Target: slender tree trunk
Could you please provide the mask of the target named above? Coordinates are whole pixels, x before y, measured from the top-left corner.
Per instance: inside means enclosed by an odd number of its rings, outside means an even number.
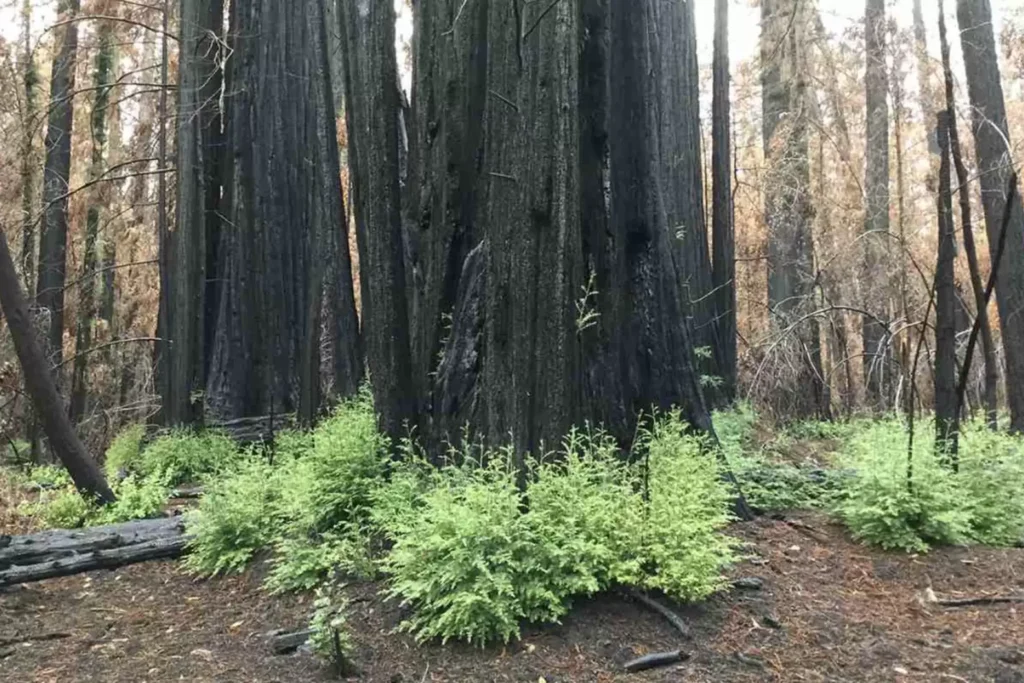
[[[85,495],[93,495],[105,502],[113,502],[114,496],[97,464],[90,456],[76,434],[66,414],[51,374],[51,366],[36,336],[27,299],[21,287],[3,230],[0,230],[0,304],[7,322],[21,366],[27,389],[52,450],[66,467],[77,488]]]
[[[722,380],[721,394],[726,401],[733,401],[736,396],[737,370],[737,321],[736,306],[734,208],[732,196],[731,141],[731,123],[728,0],[716,0],[713,70],[712,135],[712,165],[713,187],[712,213],[713,251],[713,290],[715,294],[715,313],[718,324],[721,363],[719,369]]]
[[[92,341],[92,327],[94,322],[96,303],[95,299],[97,248],[100,226],[101,211],[108,196],[101,184],[93,187],[87,211],[87,219],[82,271],[79,289],[79,316],[76,333],[75,359],[73,363],[72,384],[69,412],[72,424],[78,424],[85,413],[88,391],[86,387],[89,351]],[[95,92],[91,117],[92,147],[89,180],[98,180],[104,171],[105,163],[109,98],[115,54],[113,42],[113,25],[107,20],[100,24],[98,32],[98,49],[94,70],[93,85]]]
[[[161,173],[158,177],[157,202],[156,214],[160,288],[159,293],[157,331],[157,341],[154,350],[154,372],[158,392],[162,399],[158,421],[167,424],[174,424],[182,419],[180,403],[172,406],[176,398],[172,391],[171,371],[172,357],[171,342],[168,337],[171,333],[170,321],[172,300],[171,283],[171,244],[168,223],[167,190],[166,174]],[[170,0],[164,0],[162,7],[161,61],[160,66],[161,89],[158,97],[157,114],[157,131],[158,163],[161,169],[166,167],[168,152],[167,120],[169,115],[167,89],[169,82],[169,50],[167,33],[170,19]],[[179,54],[179,84],[182,80],[181,65]]]
[[[21,156],[22,206],[22,240],[20,261],[22,278],[31,297],[35,282],[36,244],[34,210],[36,195],[36,189],[34,139],[37,122],[36,87],[39,79],[35,64],[31,41],[32,0],[24,0],[22,7],[22,47],[21,68],[25,98],[23,124],[23,136]]]
[[[167,287],[165,324],[166,381],[162,416],[166,425],[190,424],[202,418],[202,395],[209,369],[211,337],[218,309],[217,302],[221,279],[217,268],[221,216],[219,209],[221,192],[220,157],[220,96],[222,76],[218,60],[223,51],[219,41],[223,31],[223,0],[181,0],[177,137],[177,216],[175,232],[168,234],[163,282]]]
[[[412,365],[399,182],[399,144],[398,127],[399,105],[395,48],[395,18],[392,3],[361,0],[342,0],[340,8],[344,60],[346,115],[360,261],[362,309],[367,358],[381,430],[393,439],[400,439],[414,425],[416,405]]]
[[[939,233],[938,257],[935,278],[936,325],[935,374],[935,409],[937,433],[936,448],[938,454],[944,458],[955,458],[959,428],[959,419],[956,402],[956,296],[954,278],[956,244],[950,184],[949,121],[947,112],[940,112],[938,129],[942,163],[940,168],[938,201]]]
[[[890,368],[888,342],[885,338],[885,322],[889,319],[886,257],[889,238],[889,125],[885,0],[867,0],[865,25],[866,39],[866,120],[865,219],[862,246],[864,252],[862,278],[865,309],[875,317],[865,317],[863,325],[866,383],[869,399],[876,408],[885,409],[889,404]]]
[[[989,0],[957,0],[957,11],[969,96],[972,108],[972,123],[990,253],[994,264],[1002,228],[1002,221],[1008,199],[1006,193],[1012,165],[1010,140],[994,35]],[[1007,392],[1012,430],[1024,432],[1024,301],[1024,212],[1019,193],[1015,193],[1011,201],[1005,251],[998,275],[996,292],[1006,365]]]
[[[51,80],[50,105],[46,138],[46,155],[43,192],[44,220],[40,243],[39,271],[36,292],[36,305],[48,315],[46,339],[44,346],[54,368],[59,383],[60,367],[63,356],[64,306],[64,293],[66,274],[66,252],[68,231],[69,185],[73,115],[73,103],[71,94],[75,86],[75,66],[78,44],[78,23],[72,20],[79,11],[79,0],[62,0],[57,17],[67,22],[63,27],[60,46],[54,57]]]
[[[977,313],[979,319],[984,367],[984,389],[983,402],[987,422],[992,429],[998,426],[997,402],[999,373],[991,327],[989,322],[987,306],[974,236],[971,209],[969,176],[963,160],[957,124],[953,76],[950,61],[950,48],[947,38],[943,4],[940,0],[939,25],[951,154],[957,178],[965,252],[967,257]],[[971,363],[972,358],[965,358],[964,363]]]

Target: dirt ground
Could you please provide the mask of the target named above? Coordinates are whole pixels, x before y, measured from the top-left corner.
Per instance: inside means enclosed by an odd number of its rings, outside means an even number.
[[[677,609],[692,626],[693,637],[685,641],[663,618],[624,598],[604,595],[580,602],[561,625],[525,629],[521,642],[483,650],[461,645],[415,645],[409,638],[391,633],[402,616],[399,607],[379,601],[376,585],[353,586],[350,622],[361,680],[376,683],[499,681],[562,683],[570,681],[954,681],[1024,683],[1024,603],[944,609],[926,601],[928,587],[941,598],[1024,594],[1024,550],[944,549],[923,557],[884,553],[856,545],[822,516],[804,515],[784,520],[763,519],[735,527],[734,532],[751,543],[751,558],[733,571],[734,576],[762,578],[761,590],[735,589],[701,606]],[[159,562],[38,583],[0,593],[0,681],[93,681],[134,683],[164,681],[287,682],[331,680],[331,674],[307,654],[273,656],[267,644],[268,631],[303,628],[311,606],[310,597],[270,597],[261,591],[256,573],[214,580],[195,580],[170,562]],[[622,664],[635,656],[679,648],[691,656],[684,663],[641,674],[624,674]]]

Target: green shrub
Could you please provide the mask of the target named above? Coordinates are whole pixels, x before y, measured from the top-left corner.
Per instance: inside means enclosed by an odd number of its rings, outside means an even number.
[[[732,520],[729,511],[733,494],[724,480],[718,463],[699,437],[689,435],[677,416],[657,420],[651,432],[643,440],[647,449],[649,500],[646,510],[642,548],[647,571],[636,579],[644,587],[658,589],[677,600],[692,601],[703,599],[726,584],[721,571],[737,560],[737,541],[722,533]]]
[[[961,495],[970,518],[970,539],[980,543],[999,546],[1013,545],[1024,539],[1024,438],[990,430],[981,420],[965,424],[960,441],[960,465],[957,477]]]
[[[122,430],[112,441],[105,454],[104,467],[108,480],[114,481],[136,468],[142,451],[141,445],[147,431],[144,424],[132,424]]]
[[[481,467],[471,463],[447,467],[443,481],[422,495],[422,508],[416,518],[403,524],[383,565],[391,577],[390,593],[413,607],[415,613],[400,626],[422,640],[439,638],[444,641],[454,638],[480,644],[497,639],[506,641],[519,634],[520,621],[528,617],[555,619],[565,610],[544,574],[546,558],[538,557],[538,540],[521,508],[524,501],[516,485],[516,473],[499,458],[493,458],[490,464]]]
[[[32,468],[29,474],[29,481],[44,489],[59,489],[73,487],[73,482],[68,472],[63,466],[53,465],[42,465]]]
[[[529,512],[528,519],[539,539],[543,539],[546,559],[558,593],[565,596],[593,594],[614,584],[628,582],[641,574],[643,558],[637,541],[643,529],[643,504],[635,469],[627,466],[612,438],[600,433],[584,433],[574,430],[567,437],[562,452],[557,457],[535,466],[535,474],[528,487]]]
[[[348,657],[353,649],[346,623],[348,602],[341,591],[341,587],[331,580],[316,590],[313,616],[310,623],[312,634],[310,642],[315,653],[321,657],[339,664],[336,660],[337,655],[335,643],[336,635],[341,651],[341,657]]]
[[[36,518],[45,528],[66,529],[78,528],[87,525],[97,511],[97,504],[87,500],[71,485],[60,488],[42,491],[38,500],[31,503],[25,503],[19,506],[19,514]]]
[[[279,538],[274,545],[273,567],[265,582],[265,588],[273,594],[296,591],[309,591],[321,584],[325,578],[333,573],[363,579],[372,579],[376,574],[376,564],[371,553],[369,533],[364,532],[326,532],[315,540],[304,538]]]
[[[160,515],[170,495],[170,488],[165,473],[158,472],[145,478],[133,474],[122,480],[111,482],[117,499],[114,503],[99,509],[90,521],[90,525],[111,524],[155,517]]]
[[[242,571],[257,551],[269,545],[278,529],[279,520],[274,513],[276,500],[279,493],[277,476],[273,468],[263,460],[252,458],[244,461],[233,470],[222,474],[210,482],[198,508],[186,516],[186,529],[189,536],[189,552],[183,561],[189,570],[199,574],[210,575]]]
[[[924,551],[933,545],[960,543],[970,537],[970,515],[967,509],[965,491],[956,475],[938,462],[933,453],[934,441],[926,436],[935,430],[928,422],[920,424],[913,454],[913,476],[909,486],[905,429],[897,419],[876,422],[851,440],[845,462],[852,474],[835,509],[856,538],[887,549]]]
[[[212,431],[196,433],[188,430],[175,430],[170,433],[159,437],[144,449],[139,457],[136,471],[146,477],[162,471],[172,486],[200,481],[230,468],[240,457],[240,453],[235,444],[227,435]]]

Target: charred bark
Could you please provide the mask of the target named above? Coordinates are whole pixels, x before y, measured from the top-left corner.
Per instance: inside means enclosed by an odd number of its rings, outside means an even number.
[[[6,319],[22,369],[25,384],[51,449],[67,469],[77,488],[85,495],[95,496],[104,502],[113,501],[114,497],[100,469],[77,436],[66,414],[51,373],[51,367],[35,333],[26,297],[21,287],[5,236],[0,229],[0,306]]]
[[[50,103],[45,146],[46,156],[44,171],[43,202],[44,212],[40,246],[38,278],[36,289],[36,305],[48,315],[44,347],[53,367],[59,368],[63,357],[64,305],[69,199],[68,195],[71,158],[71,143],[73,124],[73,102],[71,94],[75,86],[75,69],[78,46],[78,24],[73,20],[79,12],[79,0],[63,0],[58,7],[58,17],[64,21],[60,45],[54,57],[51,76]]]
[[[1006,365],[1007,395],[1010,410],[1011,428],[1015,431],[1024,431],[1024,304],[1024,211],[1019,194],[1007,195],[1007,182],[1012,170],[1010,141],[989,0],[957,0],[957,12],[972,115],[972,125],[990,253],[994,263],[1004,213],[1008,205],[1010,218],[1006,240],[1006,248],[996,292]]]
[[[937,264],[935,274],[936,338],[935,361],[935,381],[936,451],[939,456],[945,458],[955,458],[959,429],[959,416],[957,412],[956,341],[956,295],[954,278],[956,244],[950,184],[950,153],[949,121],[948,112],[940,112],[938,119],[938,129],[941,155],[938,202],[939,239]]]
[[[969,176],[963,160],[957,124],[953,76],[950,61],[950,51],[942,2],[940,2],[939,23],[950,149],[957,180],[964,248],[967,258],[981,336],[984,374],[983,403],[987,422],[993,429],[998,426],[997,402],[999,373],[996,358],[995,347],[988,315],[988,310],[973,231]],[[969,356],[964,359],[965,365],[970,365],[973,359]]]
[[[737,331],[734,209],[732,191],[731,109],[728,28],[728,0],[716,0],[713,70],[712,133],[712,171],[713,183],[712,216],[712,288],[714,293],[715,315],[718,325],[719,365],[718,369],[722,382],[719,393],[726,402],[736,398],[737,372]]]
[[[399,104],[395,47],[395,18],[392,4],[363,0],[342,0],[339,13],[342,24],[347,127],[360,261],[362,308],[367,358],[381,430],[394,439],[402,438],[416,421],[416,404],[409,330],[410,320],[406,288],[405,255],[399,188]]]

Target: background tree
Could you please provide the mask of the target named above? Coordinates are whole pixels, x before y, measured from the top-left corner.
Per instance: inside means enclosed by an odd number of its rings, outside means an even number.
[[[1019,193],[1014,194],[1006,240],[1006,250],[1001,263],[994,263],[1007,199],[1006,191],[1012,165],[1009,129],[994,37],[989,0],[957,0],[957,15],[961,33],[961,42],[972,114],[972,126],[992,267],[999,269],[996,295],[1002,332],[1006,365],[1007,397],[1010,410],[1011,429],[1024,432],[1024,346],[1014,340],[1024,340],[1024,317],[1019,312],[1024,309],[1024,214]]]

